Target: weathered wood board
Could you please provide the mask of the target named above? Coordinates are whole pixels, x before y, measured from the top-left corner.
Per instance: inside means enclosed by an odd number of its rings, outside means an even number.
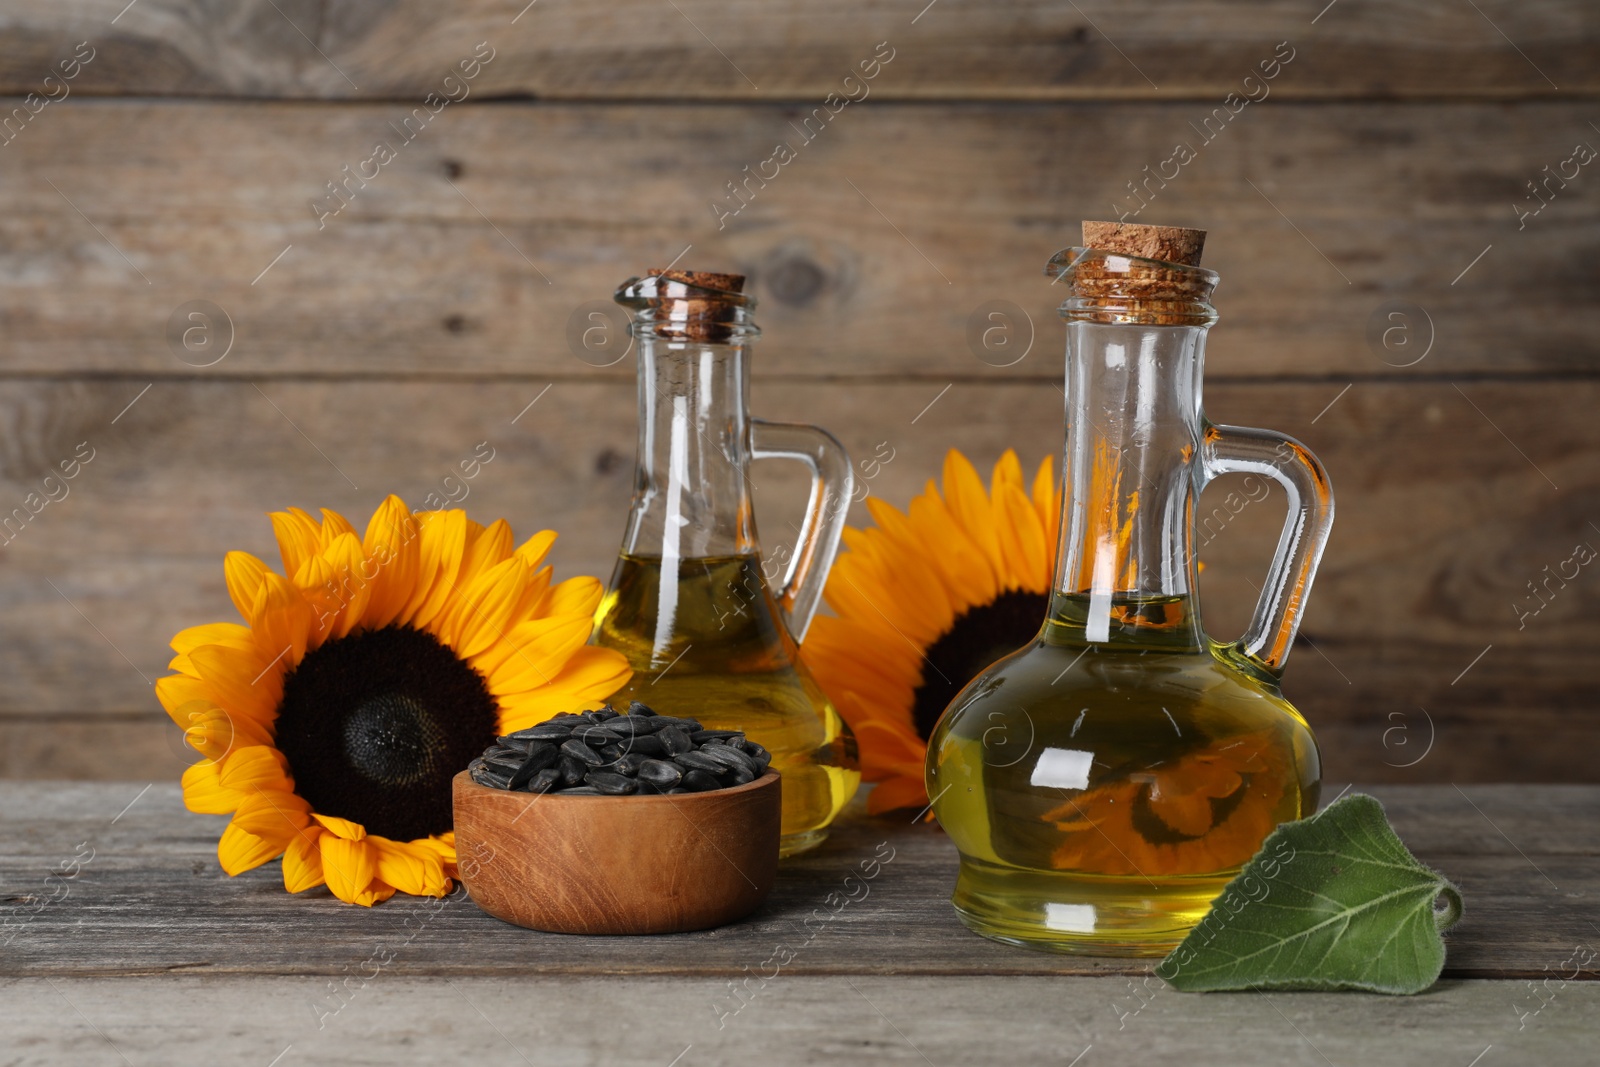
[[[1126,978],[969,976],[905,978],[786,975],[719,1029],[717,1008],[727,1011],[727,980],[707,977],[413,977],[381,973],[341,1002],[323,977],[80,979],[23,979],[6,984],[0,1019],[9,1041],[39,1067],[158,1062],[171,1065],[258,1064],[374,1064],[424,1062],[508,1062],[560,1067],[648,1064],[683,1067],[706,1063],[967,1065],[1181,1063],[1204,1067],[1361,1066],[1406,1067],[1435,1063],[1533,1067],[1586,1062],[1600,1018],[1600,983],[1570,984],[1520,1031],[1517,1007],[1529,1003],[1526,982],[1444,981],[1426,995],[1408,998],[1363,994],[1154,994]],[[618,1022],[619,1000],[632,1018]]]
[[[1579,313],[1595,296],[1600,182],[1577,179],[1536,197],[1525,186],[1595,135],[1587,102],[1485,104],[1267,103],[1244,109],[1204,141],[1209,104],[868,104],[836,115],[819,134],[799,131],[810,111],[786,106],[463,105],[441,111],[407,143],[395,131],[410,112],[403,105],[83,100],[42,112],[0,157],[0,313],[6,322],[4,369],[13,374],[141,374],[153,376],[629,376],[617,319],[611,348],[586,350],[576,343],[623,279],[673,260],[747,273],[758,300],[763,374],[930,380],[1058,377],[1063,334],[1043,265],[1055,250],[1080,241],[1080,221],[1138,211],[1137,183],[1148,206],[1127,218],[1208,227],[1205,263],[1223,276],[1208,368],[1213,380],[1247,375],[1347,383],[1353,379],[1591,374],[1600,333]],[[185,349],[186,304],[211,300],[227,317]],[[778,142],[797,146],[788,164],[765,166]],[[1197,152],[1187,166],[1167,165],[1178,141]],[[386,166],[366,165],[380,140],[396,154]]]
[[[215,863],[215,841],[226,819],[185,812],[174,784],[117,783],[0,783],[0,913],[8,916],[5,967],[9,976],[67,977],[166,974],[343,975],[381,946],[393,949],[384,969],[391,974],[478,975],[664,974],[739,977],[784,944],[796,951],[787,973],[849,976],[1147,974],[1152,961],[1064,956],[1013,949],[968,933],[947,904],[957,861],[953,846],[935,825],[907,822],[910,812],[879,818],[846,816],[825,846],[782,865],[773,897],[752,918],[714,931],[627,939],[546,934],[515,928],[484,915],[463,894],[440,902],[398,897],[370,910],[343,905],[322,889],[293,898],[284,893],[276,863],[230,880]],[[1411,850],[1462,887],[1468,915],[1449,935],[1449,978],[1541,978],[1570,954],[1574,944],[1596,940],[1584,902],[1600,890],[1600,788],[1572,786],[1395,787],[1374,788]],[[842,880],[873,855],[888,858],[863,890]],[[76,877],[45,883],[46,874],[75,857],[82,867]],[[841,906],[834,891],[860,898]]]
[[[1128,3],[1035,0],[998,6],[970,0],[898,3],[815,0],[799,3],[623,0],[602,5],[473,0],[440,7],[415,0],[379,5],[350,0],[255,0],[218,7],[195,0],[75,0],[27,5],[9,14],[0,92],[41,91],[40,81],[80,40],[92,40],[98,53],[78,79],[77,93],[339,98],[418,97],[431,90],[482,41],[495,48],[495,58],[478,80],[478,93],[552,99],[823,98],[888,39],[898,56],[873,87],[886,98],[938,97],[1051,99],[1216,96],[1235,90],[1284,39],[1302,52],[1304,68],[1274,90],[1296,98],[1581,94],[1600,87],[1593,59],[1600,33],[1593,9],[1580,0],[1540,0],[1509,7],[1346,0],[1329,10],[1314,2],[1218,0],[1176,8],[1150,0]]]

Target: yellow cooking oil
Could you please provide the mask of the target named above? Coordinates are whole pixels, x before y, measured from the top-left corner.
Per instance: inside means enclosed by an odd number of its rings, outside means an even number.
[[[1100,955],[1160,956],[1180,942],[1275,826],[1315,811],[1320,771],[1317,750],[1305,721],[1278,691],[1274,678],[1199,633],[1186,596],[1118,597],[1111,605],[1111,632],[1093,643],[1084,639],[1088,597],[1058,595],[1038,639],[983,671],[954,701],[929,740],[929,789],[938,818],[963,855],[952,903],[965,924],[988,937],[1037,948]]]
[[[809,673],[762,576],[761,558],[754,554],[676,560],[675,579],[660,557],[620,555],[609,590],[597,611],[596,644],[622,651],[635,672],[628,686],[610,700],[620,710],[635,699],[664,714],[695,719],[708,728],[740,730],[772,752],[772,767],[781,773],[783,809],[780,854],[786,856],[809,849],[826,838],[829,825],[858,788],[860,777],[855,737]]]

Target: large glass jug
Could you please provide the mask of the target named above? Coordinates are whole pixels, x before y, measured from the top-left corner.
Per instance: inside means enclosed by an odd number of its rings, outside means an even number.
[[[1060,311],[1067,322],[1065,484],[1056,578],[1047,617],[1033,643],[990,666],[957,694],[930,738],[926,782],[938,819],[961,852],[953,904],[968,927],[1001,941],[1084,954],[1160,955],[1178,943],[1277,823],[1310,815],[1317,802],[1321,766],[1311,730],[1279,690],[1279,680],[1333,518],[1329,481],[1310,451],[1281,433],[1210,424],[1200,404],[1203,356],[1217,275],[1198,266],[1203,231],[1086,222],[1085,245],[1056,254],[1046,271],[1068,290]],[[1241,640],[1219,644],[1201,630],[1195,595],[1194,508],[1206,482],[1224,472],[1251,472],[1274,479],[1288,496],[1288,517],[1252,622]]]
[[[635,671],[629,686],[612,700],[620,708],[634,698],[665,714],[694,718],[709,728],[739,729],[769,749],[783,780],[782,855],[815,846],[860,782],[854,736],[803,665],[798,647],[813,617],[843,530],[853,482],[850,460],[838,440],[815,426],[766,422],[748,417],[748,358],[757,330],[741,276],[684,271],[654,271],[623,283],[615,298],[633,314],[631,330],[638,350],[639,435],[634,495],[619,558],[597,616],[596,643],[623,651]],[[748,468],[752,458],[794,459],[809,465],[813,484],[795,548],[787,560],[764,561],[758,541]],[[767,583],[784,571],[775,591]]]

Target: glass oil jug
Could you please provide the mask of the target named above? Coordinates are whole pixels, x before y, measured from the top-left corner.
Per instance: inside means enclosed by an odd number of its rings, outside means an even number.
[[[842,533],[854,479],[849,458],[836,439],[815,426],[766,422],[748,417],[748,358],[759,331],[750,316],[755,300],[743,292],[743,276],[683,271],[655,271],[622,284],[615,299],[632,312],[631,332],[638,349],[639,434],[634,496],[618,562],[597,613],[596,643],[624,652],[635,672],[629,686],[612,699],[619,709],[637,699],[661,713],[696,719],[708,728],[739,729],[770,750],[782,780],[782,856],[820,844],[832,820],[857,789],[860,776],[854,736],[808,672],[797,649],[814,614]],[[807,511],[776,590],[766,582],[780,573],[759,549],[748,467],[752,458],[794,459],[809,465],[812,481]]]
[[[1067,289],[1066,420],[1062,530],[1050,607],[1036,639],[976,676],[949,705],[930,739],[926,778],[936,815],[961,853],[953,904],[967,926],[994,939],[1039,948],[1095,955],[1163,955],[1178,943],[1276,825],[1314,812],[1321,778],[1318,752],[1306,722],[1280,693],[1279,681],[1332,520],[1333,503],[1327,475],[1304,446],[1279,433],[1210,424],[1200,404],[1204,343],[1216,314],[1209,301],[1218,276],[1198,266],[1203,230],[1086,222],[1085,245],[1056,254],[1046,271]],[[1272,477],[1288,495],[1288,517],[1253,620],[1240,640],[1221,644],[1202,632],[1197,607],[1193,533],[1195,501],[1209,479],[1228,471]]]

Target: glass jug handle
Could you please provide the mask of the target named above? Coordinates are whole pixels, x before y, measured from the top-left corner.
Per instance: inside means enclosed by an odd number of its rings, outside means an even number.
[[[1272,430],[1206,425],[1202,458],[1207,481],[1221,473],[1253,473],[1270,477],[1283,488],[1288,499],[1288,511],[1276,553],[1251,622],[1244,635],[1232,647],[1273,674],[1279,674],[1290,651],[1333,520],[1334,504],[1329,478],[1313,454],[1298,441]]]
[[[773,589],[795,641],[801,642],[820,603],[825,582],[840,543],[853,491],[853,470],[848,454],[837,439],[817,426],[751,420],[753,459],[780,458],[800,461],[811,469],[812,483],[805,516],[781,586]]]

